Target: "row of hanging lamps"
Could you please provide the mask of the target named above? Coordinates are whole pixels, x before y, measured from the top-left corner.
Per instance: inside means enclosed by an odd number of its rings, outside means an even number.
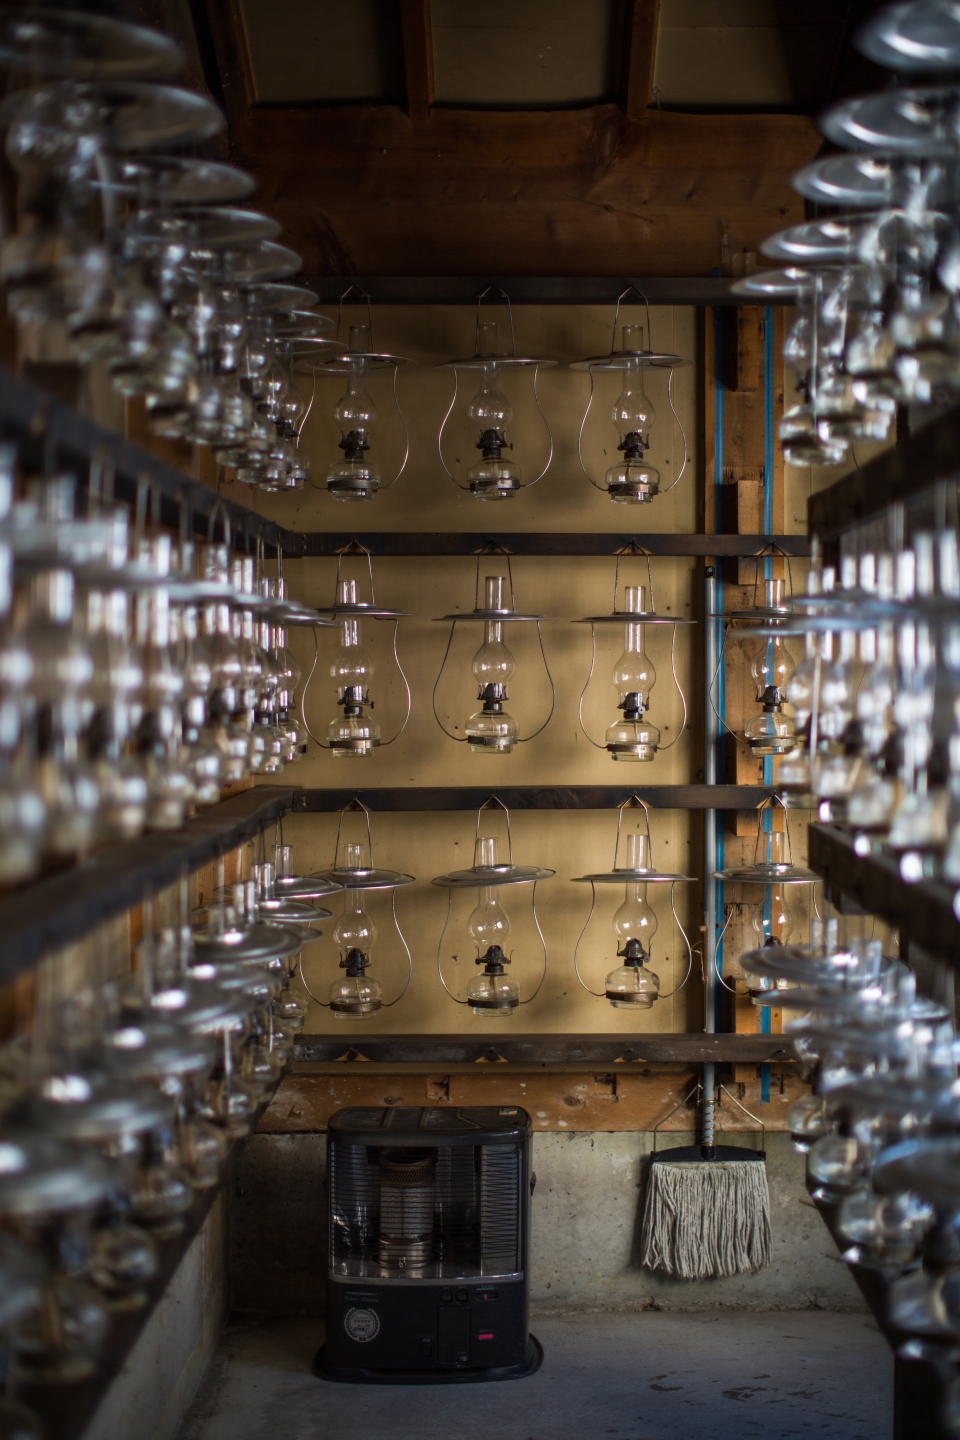
[[[435,876],[431,883],[447,892],[448,902],[436,949],[436,972],[447,995],[482,1019],[507,1019],[539,995],[548,967],[548,950],[537,908],[537,886],[556,872],[540,865],[514,863],[510,810],[494,795],[479,808],[475,822],[472,866]],[[575,881],[592,885],[591,908],[574,947],[574,968],[580,986],[619,1009],[649,1009],[661,995],[659,977],[650,967],[653,940],[663,915],[669,914],[676,943],[685,951],[686,963],[677,990],[686,984],[692,971],[692,946],[676,912],[675,887],[693,877],[661,870],[654,864],[648,807],[635,795],[618,807],[612,870],[575,877]],[[300,960],[300,975],[309,997],[341,1020],[363,1020],[395,1004],[405,995],[412,979],[412,955],[397,914],[397,891],[414,882],[411,875],[373,865],[371,815],[364,803],[354,799],[338,816],[334,866],[315,877],[324,885],[339,888],[339,913],[330,934],[342,974],[330,982],[326,998],[315,992]],[[623,962],[607,974],[602,991],[593,989],[584,975],[584,947],[594,948],[600,908],[598,886],[623,890],[617,906],[602,922],[613,931],[615,959]],[[371,967],[378,942],[401,950],[406,959],[404,980],[389,1000]],[[518,952],[510,940],[527,897],[538,961],[527,958],[527,941]],[[451,982],[450,967],[463,943],[477,972],[465,983]],[[359,838],[347,839],[343,822],[352,815],[362,815],[365,829]],[[625,814],[640,811],[641,824],[621,835]],[[521,979],[515,979],[510,968],[519,961]],[[536,973],[529,982],[523,981],[533,963]],[[670,895],[665,907],[657,897],[661,892]],[[622,848],[627,864],[619,863]],[[607,952],[609,940],[599,942]]]
[[[507,754],[542,733],[555,713],[557,693],[541,634],[544,615],[518,609],[510,557],[492,546],[476,557],[473,609],[452,611],[436,619],[450,628],[432,693],[432,708],[437,723],[449,738],[468,745],[473,754]],[[677,674],[677,627],[696,623],[686,618],[656,610],[650,557],[633,548],[615,560],[613,610],[573,622],[591,626],[591,663],[578,703],[579,726],[586,738],[616,761],[649,761],[675,744],[687,723],[687,700]],[[324,739],[314,734],[306,717],[306,704],[320,667],[320,642],[301,692],[303,722],[312,739],[335,756],[368,756],[401,737],[412,710],[411,689],[398,655],[398,627],[406,612],[379,605],[375,600],[372,556],[356,543],[338,557],[334,604],[319,607],[325,626],[338,628],[337,649],[327,668],[341,713],[329,722]],[[535,628],[540,665],[549,691],[547,714],[527,735],[521,735],[509,708],[511,683],[519,665],[507,637],[524,624]],[[389,659],[405,690],[405,712],[391,737],[382,738],[372,686],[381,646],[367,644],[364,629],[372,621],[392,625]],[[600,635],[622,630],[623,648],[611,667],[610,678],[622,716],[609,725],[602,741],[592,738],[585,716],[585,705],[593,697]],[[648,651],[648,630],[670,632],[668,663],[681,714],[675,739],[663,745],[660,729],[647,718],[658,671]],[[459,626],[480,637],[470,661],[479,707],[464,717],[460,734],[445,721],[440,693],[448,670],[464,664],[457,641]],[[621,595],[621,559],[642,554],[646,562],[647,585],[625,584]],[[369,600],[360,599],[359,580],[344,573],[344,561],[355,554],[366,557]]]
[[[487,286],[477,298],[474,353],[439,363],[453,378],[452,392],[437,434],[438,457],[445,476],[465,493],[483,501],[504,501],[534,486],[547,475],[554,458],[554,436],[539,393],[540,372],[561,363],[555,359],[518,352],[510,297],[496,286]],[[647,504],[679,483],[687,466],[687,441],[673,395],[674,371],[690,363],[681,356],[651,348],[649,307],[643,296],[645,323],[620,325],[621,305],[634,289],[628,286],[617,299],[610,353],[571,362],[572,369],[589,373],[590,392],[578,431],[578,463],[587,481],[619,504]],[[367,501],[394,485],[407,468],[410,457],[409,429],[399,398],[399,376],[406,357],[377,350],[373,343],[370,297],[352,287],[341,296],[337,328],[338,338],[344,326],[345,302],[356,299],[367,308],[363,323],[348,323],[346,347],[312,345],[294,352],[294,368],[314,380],[308,411],[315,408],[320,377],[338,377],[347,384],[330,408],[339,431],[338,447],[342,455],[329,463],[322,487],[335,499],[347,502]],[[682,442],[683,460],[675,478],[666,486],[648,458],[657,411],[648,389],[654,374],[665,374],[665,403]],[[585,457],[585,439],[595,407],[606,412],[615,432],[619,459],[600,476],[593,475]],[[399,438],[399,457],[385,480],[373,430],[387,413]],[[503,344],[498,320],[489,316],[489,301],[498,295],[505,307],[510,340]],[[536,418],[514,434],[513,421],[521,400]],[[470,462],[453,453],[464,441],[453,436],[455,430],[479,456]],[[606,451],[608,442],[597,433],[596,441]]]

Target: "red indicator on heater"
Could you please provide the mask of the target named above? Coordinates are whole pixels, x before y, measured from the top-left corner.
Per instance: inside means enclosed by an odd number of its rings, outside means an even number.
[[[489,1331],[479,1332],[477,1337],[479,1341],[489,1341],[495,1339],[495,1332]]]

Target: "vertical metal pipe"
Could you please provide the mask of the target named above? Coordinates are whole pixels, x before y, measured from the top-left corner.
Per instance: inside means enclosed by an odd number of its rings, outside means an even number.
[[[715,808],[704,809],[704,1032],[714,1034],[716,1027],[716,912],[717,882],[713,875],[716,868],[718,815]],[[709,703],[711,685],[718,663],[717,622],[710,618],[716,611],[717,580],[715,566],[707,565],[705,572],[704,602],[705,618],[705,692],[708,702],[705,709],[704,781],[708,786],[717,784],[717,757],[719,737],[719,722],[713,705]],[[701,1146],[705,1158],[712,1158],[714,1146],[714,1101],[715,1071],[713,1062],[705,1062],[702,1071],[703,1088]],[[722,701],[718,693],[717,708]]]

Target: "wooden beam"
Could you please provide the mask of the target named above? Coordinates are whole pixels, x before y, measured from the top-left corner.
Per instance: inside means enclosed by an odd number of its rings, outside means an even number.
[[[434,58],[431,25],[430,0],[400,0],[400,14],[407,106],[407,113],[412,117],[422,117],[428,114],[434,102]]]
[[[284,225],[284,240],[303,255],[307,274],[509,274],[704,275],[715,269],[724,231],[734,249],[758,250],[767,234],[803,217],[802,201],[790,189],[790,175],[815,154],[820,142],[811,120],[795,116],[711,116],[706,135],[702,117],[647,110],[642,120],[628,122],[614,104],[569,111],[487,112],[437,108],[413,118],[397,107],[382,106],[240,110],[230,132],[234,159],[261,179],[260,203]]]
[[[649,1131],[658,1125],[663,1132],[688,1132],[697,1128],[696,1108],[683,1100],[694,1084],[695,1072],[641,1074],[619,1071],[601,1073],[582,1071],[559,1074],[490,1067],[477,1070],[435,1069],[418,1073],[387,1073],[375,1067],[329,1069],[323,1073],[291,1073],[284,1079],[260,1123],[259,1133],[286,1134],[316,1133],[326,1129],[331,1115],[341,1108],[356,1106],[420,1106],[441,1107],[521,1105],[531,1114],[534,1131],[613,1132]],[[762,1102],[756,1074],[737,1087],[729,1087],[747,1109],[760,1114],[766,1130],[786,1130],[788,1108],[807,1088],[797,1076],[777,1078],[767,1103]],[[717,1122],[732,1130],[750,1129],[750,1124],[724,1097]]]
[[[629,120],[639,119],[650,105],[653,92],[661,0],[633,0],[630,7],[627,49],[624,112]]]

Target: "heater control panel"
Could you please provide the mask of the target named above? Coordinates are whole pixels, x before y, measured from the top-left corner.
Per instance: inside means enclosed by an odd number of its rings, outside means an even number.
[[[526,1287],[523,1279],[449,1285],[415,1284],[397,1287],[387,1284],[358,1287],[355,1283],[339,1283],[331,1278],[328,1299],[328,1330],[324,1352],[324,1364],[339,1370],[406,1371],[481,1370],[522,1365],[527,1347]]]

